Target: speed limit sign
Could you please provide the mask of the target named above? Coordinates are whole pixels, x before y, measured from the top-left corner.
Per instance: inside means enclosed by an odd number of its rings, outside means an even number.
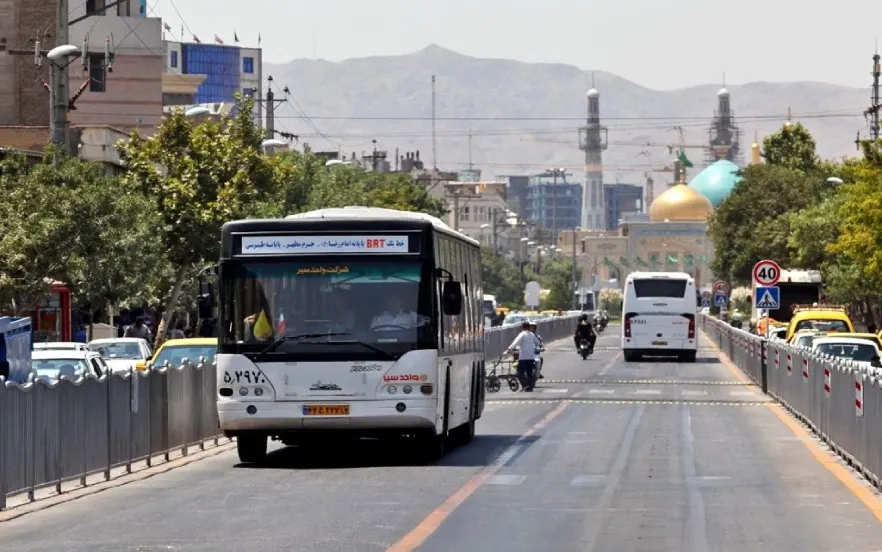
[[[762,260],[755,265],[753,269],[753,280],[756,285],[764,287],[773,286],[777,284],[781,276],[781,268],[775,261],[769,260]]]

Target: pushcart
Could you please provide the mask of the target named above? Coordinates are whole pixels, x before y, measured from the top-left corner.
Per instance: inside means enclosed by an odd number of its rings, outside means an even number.
[[[500,391],[503,380],[507,383],[511,391],[517,391],[520,386],[516,373],[518,358],[518,354],[516,350],[510,359],[506,359],[504,355],[495,360],[486,375],[486,381],[485,385],[488,392],[493,393]]]

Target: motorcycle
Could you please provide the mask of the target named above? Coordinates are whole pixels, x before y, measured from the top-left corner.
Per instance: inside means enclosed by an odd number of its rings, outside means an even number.
[[[581,339],[580,342],[580,354],[583,360],[586,360],[590,353],[590,348],[588,339]]]
[[[598,333],[602,332],[605,328],[606,324],[602,319],[595,319],[593,324],[596,332]]]

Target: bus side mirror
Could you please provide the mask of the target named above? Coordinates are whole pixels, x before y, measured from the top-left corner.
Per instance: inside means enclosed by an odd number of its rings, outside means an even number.
[[[463,299],[462,294],[462,290],[460,282],[454,281],[447,281],[443,283],[442,294],[442,308],[443,314],[450,316],[458,316],[461,312]]]

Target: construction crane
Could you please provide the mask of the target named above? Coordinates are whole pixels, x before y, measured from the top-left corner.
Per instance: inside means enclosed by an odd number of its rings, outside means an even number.
[[[674,155],[676,149],[682,150],[689,149],[701,149],[705,150],[710,148],[709,144],[686,144],[684,137],[681,136],[681,143],[677,144],[667,144],[647,142],[628,142],[610,141],[609,146],[628,147],[655,148],[667,148],[669,155]],[[576,146],[576,142],[569,140],[560,140],[537,138],[521,138],[520,141],[548,143],[559,144],[563,145]]]

